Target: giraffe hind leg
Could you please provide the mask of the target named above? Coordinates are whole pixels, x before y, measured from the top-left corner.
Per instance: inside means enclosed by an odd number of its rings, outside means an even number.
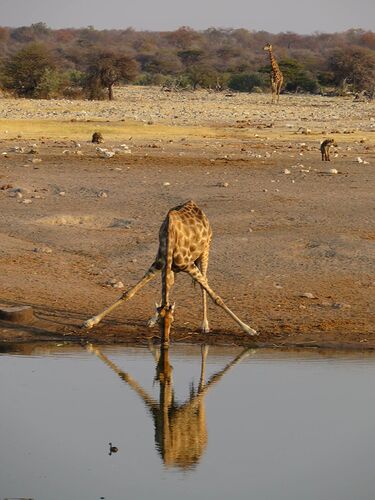
[[[210,330],[209,325],[207,311],[207,293],[204,287],[201,286],[202,296],[203,319],[202,324],[202,333],[209,333]],[[203,277],[206,278],[207,274],[209,254],[209,248],[206,248],[199,260],[199,266]]]

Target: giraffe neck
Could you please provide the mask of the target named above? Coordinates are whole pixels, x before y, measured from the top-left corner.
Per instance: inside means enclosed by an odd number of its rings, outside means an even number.
[[[273,74],[276,75],[280,75],[281,73],[281,72],[278,65],[276,60],[272,52],[272,50],[269,51],[270,61],[271,65]]]

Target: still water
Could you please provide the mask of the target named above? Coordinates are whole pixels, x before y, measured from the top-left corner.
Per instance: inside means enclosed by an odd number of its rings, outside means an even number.
[[[0,498],[31,498],[35,500],[110,500],[167,499],[342,500],[372,500],[375,495],[375,400],[374,396],[375,356],[359,353],[340,355],[325,351],[294,352],[214,348],[206,349],[196,346],[177,346],[164,353],[154,349],[126,347],[73,346],[56,345],[28,346],[0,354]]]

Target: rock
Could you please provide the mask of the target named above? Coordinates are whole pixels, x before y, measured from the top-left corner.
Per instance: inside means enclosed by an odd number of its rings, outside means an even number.
[[[288,175],[292,173],[291,172],[289,169],[284,169],[284,174]]]
[[[163,186],[170,186],[170,182],[165,182],[164,181]]]
[[[330,169],[329,169],[328,173],[333,175],[338,174],[338,170],[336,169],[332,168]]]
[[[113,288],[120,289],[124,288],[124,284],[120,281],[117,280],[113,278],[111,279],[109,279],[106,283],[107,286],[111,286]]]
[[[41,247],[36,247],[32,250],[36,253],[44,253],[48,254],[52,253],[52,249],[48,247],[44,247],[45,246]]]
[[[108,195],[105,191],[101,191],[96,195],[100,198],[107,198],[108,196]]]
[[[303,298],[314,299],[317,297],[313,296],[315,295],[309,292],[305,292],[307,293],[303,293],[299,296]]]
[[[33,310],[31,306],[20,306],[16,307],[0,307],[0,319],[2,320],[14,322],[18,322],[22,323],[29,322],[34,318]]]
[[[109,227],[115,228],[119,228],[130,229],[133,222],[132,220],[123,219],[119,219],[115,218]]]
[[[333,303],[332,306],[332,308],[339,309],[346,308],[350,308],[352,307],[348,304],[342,303]]]

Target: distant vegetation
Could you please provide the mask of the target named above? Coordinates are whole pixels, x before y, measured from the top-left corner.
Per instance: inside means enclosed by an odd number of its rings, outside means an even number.
[[[299,35],[291,32],[274,34],[237,29],[221,29],[211,28],[204,31],[195,31],[186,26],[170,32],[135,31],[132,27],[124,30],[97,30],[93,28],[52,30],[42,22],[29,26],[14,28],[0,27],[0,88],[21,97],[48,98],[64,96],[69,98],[84,97],[91,99],[113,98],[113,85],[133,82],[139,85],[159,85],[169,89],[206,88],[217,90],[228,89],[241,92],[262,91],[269,88],[269,61],[267,55],[262,49],[266,41],[271,43],[283,74],[285,91],[300,92],[344,94],[349,91],[358,93],[364,92],[372,99],[375,95],[375,33],[371,31],[355,30],[332,34],[318,33],[311,35]]]

